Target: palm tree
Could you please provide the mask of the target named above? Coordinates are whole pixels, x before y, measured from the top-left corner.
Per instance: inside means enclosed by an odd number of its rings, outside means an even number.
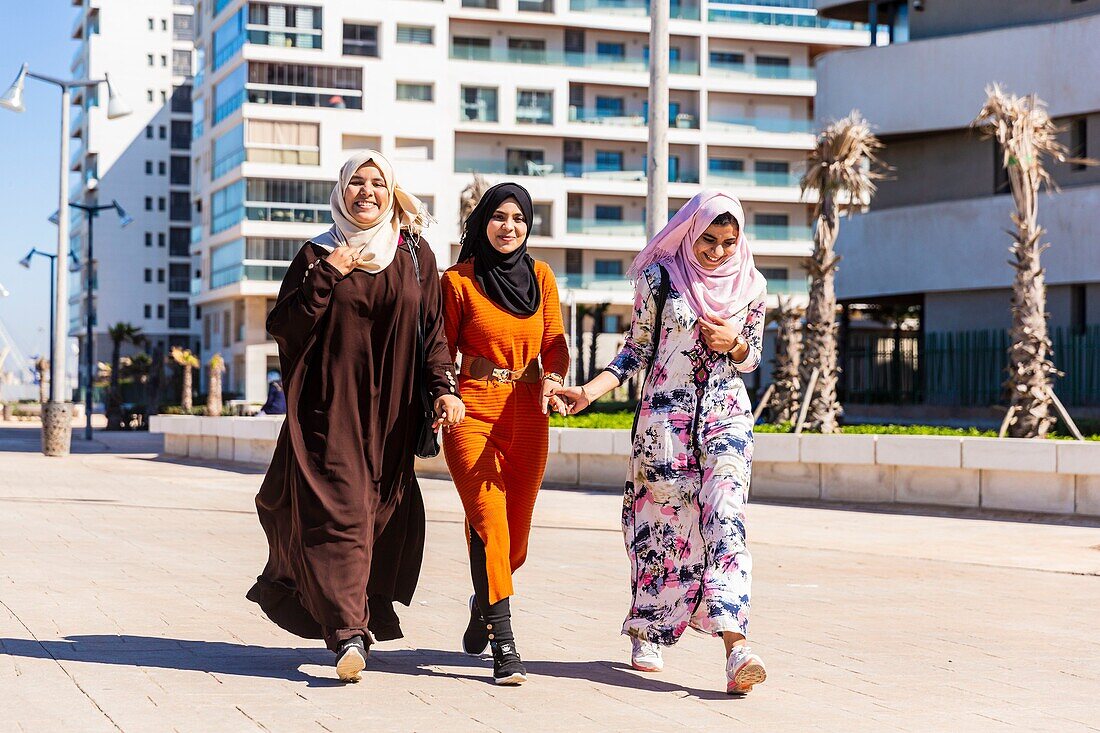
[[[190,414],[192,409],[192,370],[201,367],[199,359],[188,349],[175,346],[171,350],[170,355],[173,361],[181,367],[182,377],[181,409],[184,414]]]
[[[484,193],[489,187],[487,180],[478,173],[474,173],[471,181],[462,191],[460,195],[459,227],[461,232],[466,220],[477,204],[480,200]]]
[[[1057,188],[1044,166],[1044,158],[1093,165],[1095,161],[1070,157],[1070,152],[1057,138],[1059,130],[1050,117],[1045,104],[1033,94],[1023,97],[1007,94],[997,84],[986,88],[987,100],[972,124],[984,137],[995,140],[1000,151],[1016,210],[1012,217],[1015,228],[1010,263],[1015,269],[1012,296],[1008,378],[1005,384],[1010,393],[1010,408],[1013,412],[1008,431],[1009,437],[1045,437],[1055,422],[1052,413],[1052,377],[1059,374],[1051,360],[1052,346],[1048,331],[1044,271],[1040,263],[1040,254],[1049,245],[1040,243],[1044,230],[1037,224],[1038,194],[1042,187]]]
[[[209,383],[206,411],[207,416],[220,416],[222,412],[222,375],[225,371],[225,365],[224,360],[220,353],[215,353],[208,362]]]
[[[120,389],[120,375],[121,348],[123,343],[128,342],[137,345],[145,340],[140,327],[136,327],[129,323],[120,322],[108,329],[108,335],[112,342],[112,350],[110,374],[110,381],[106,406],[107,430],[120,430],[124,429],[122,411],[122,401]]]
[[[49,377],[50,363],[47,358],[39,356],[34,363],[34,367],[39,386],[40,402],[44,403],[48,401],[49,389],[48,381]]]
[[[802,348],[801,309],[792,305],[792,301],[789,297],[780,299],[774,317],[777,324],[777,331],[775,341],[775,361],[772,373],[772,380],[775,387],[769,405],[771,421],[776,423],[793,422],[798,414],[801,384],[799,374]]]
[[[839,429],[838,420],[843,411],[837,396],[838,366],[835,277],[838,258],[834,253],[839,227],[840,206],[849,217],[867,203],[876,189],[874,181],[882,177],[875,153],[883,146],[871,131],[869,123],[854,110],[848,117],[832,123],[819,134],[801,182],[801,193],[816,192],[817,200],[814,206],[814,251],[807,264],[811,281],[806,317],[807,334],[800,367],[801,382],[806,385],[815,368],[819,373],[808,415],[807,428],[823,433],[836,433]]]

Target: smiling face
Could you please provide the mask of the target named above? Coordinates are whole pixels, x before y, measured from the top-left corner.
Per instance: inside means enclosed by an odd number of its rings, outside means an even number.
[[[345,207],[354,221],[361,226],[368,227],[376,223],[388,205],[390,197],[385,178],[379,168],[372,163],[367,163],[360,167],[352,176],[343,194]]]
[[[728,261],[734,254],[739,234],[739,226],[735,220],[728,223],[720,224],[712,223],[693,244],[693,253],[702,268],[713,271]]]
[[[486,233],[489,241],[496,250],[503,254],[508,254],[519,248],[526,239],[528,228],[528,224],[520,207],[514,198],[508,198],[493,213],[488,223]]]

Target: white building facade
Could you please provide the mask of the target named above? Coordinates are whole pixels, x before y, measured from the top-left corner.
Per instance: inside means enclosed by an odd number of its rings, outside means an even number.
[[[391,158],[403,186],[427,201],[439,222],[426,236],[443,267],[457,255],[459,194],[477,172],[492,182],[513,179],[529,188],[537,206],[530,244],[533,257],[547,261],[557,273],[568,331],[618,333],[628,325],[631,296],[624,272],[644,241],[648,19],[644,0],[334,0],[295,3],[199,0],[195,8],[197,35],[193,154],[192,304],[198,309],[203,358],[221,352],[227,364],[226,389],[250,401],[263,401],[269,371],[278,368],[277,349],[263,328],[287,265],[303,242],[329,226],[328,196],[349,150],[375,147]],[[777,292],[805,293],[803,259],[810,251],[809,205],[799,198],[798,177],[813,140],[814,58],[825,50],[868,44],[868,31],[859,23],[818,19],[809,0],[773,0],[736,4],[686,0],[672,4],[670,99],[670,213],[702,187],[725,187],[743,200],[757,261]]]
[[[173,344],[196,349],[190,301],[190,269],[191,107],[194,9],[192,0],[72,0],[79,10],[71,28],[77,44],[71,63],[72,78],[101,78],[108,73],[114,88],[133,111],[128,117],[107,120],[107,87],[73,92],[71,201],[92,205],[117,201],[134,221],[124,228],[114,210],[105,211],[95,218],[93,295],[95,308],[94,336],[96,361],[108,362],[112,348],[106,330],[122,321],[141,328],[147,340],[142,348],[153,355],[165,355]],[[84,384],[84,337],[87,314],[86,269],[71,274],[69,333],[81,341],[80,382]],[[84,213],[72,208],[72,245],[83,267],[87,266],[88,225]]]

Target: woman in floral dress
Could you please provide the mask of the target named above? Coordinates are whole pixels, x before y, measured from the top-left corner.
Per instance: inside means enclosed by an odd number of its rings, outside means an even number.
[[[753,450],[752,411],[742,375],[759,367],[767,282],[757,270],[744,233],[744,212],[738,200],[718,191],[703,191],[688,202],[636,258],[629,273],[637,279],[632,325],[621,353],[600,374],[583,386],[559,389],[576,413],[644,368],[647,372],[641,398],[623,507],[623,531],[632,571],[632,605],[622,629],[633,641],[632,665],[638,670],[656,672],[662,668],[661,647],[673,645],[688,627],[724,639],[728,693],[741,695],[766,678],[763,662],[746,646],[752,564],[745,537],[745,511]]]

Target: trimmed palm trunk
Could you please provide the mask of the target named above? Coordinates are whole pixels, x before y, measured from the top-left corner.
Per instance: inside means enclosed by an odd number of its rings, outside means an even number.
[[[49,388],[49,376],[50,364],[49,360],[43,357],[39,357],[35,362],[34,366],[39,385],[40,403],[44,403],[48,402]]]
[[[854,110],[848,117],[830,124],[818,137],[815,148],[810,154],[806,172],[801,181],[803,195],[812,191],[818,193],[814,211],[814,251],[807,263],[811,283],[806,314],[806,337],[800,368],[801,382],[807,384],[815,368],[819,374],[811,401],[806,425],[808,429],[827,434],[839,432],[839,419],[843,412],[837,396],[837,387],[839,375],[837,306],[834,281],[839,257],[834,253],[841,214],[851,215],[868,204],[876,188],[874,181],[883,175],[875,169],[875,153],[882,146],[866,121]]]
[[[220,416],[222,412],[222,375],[225,371],[224,360],[220,353],[212,356],[208,364],[209,386],[206,407],[206,416]]]
[[[189,350],[174,346],[171,351],[171,357],[176,364],[180,366],[182,372],[181,379],[182,383],[181,396],[181,409],[184,414],[190,414],[193,408],[193,395],[192,374],[193,370],[200,367],[199,359]]]
[[[128,323],[121,322],[108,329],[108,335],[112,342],[112,349],[109,384],[105,408],[107,423],[107,430],[121,430],[125,428],[122,406],[122,399],[120,383],[121,371],[121,348],[124,342],[129,342],[136,345],[142,342],[144,338],[140,328]]]
[[[1046,105],[1033,94],[1023,97],[1007,94],[997,84],[987,88],[987,101],[972,124],[986,138],[995,140],[1001,153],[1016,211],[1011,215],[1014,226],[1010,263],[1015,270],[1012,291],[1008,378],[1006,382],[1013,414],[1008,429],[1008,436],[1022,438],[1045,437],[1054,424],[1052,389],[1053,376],[1060,375],[1052,360],[1052,347],[1047,324],[1045,278],[1040,259],[1042,251],[1050,245],[1040,243],[1044,231],[1038,223],[1038,195],[1042,187],[1057,188],[1044,165],[1044,158],[1093,165],[1095,161],[1070,157],[1070,152],[1056,137],[1059,131],[1047,112]]]
[[[775,360],[772,375],[772,381],[775,387],[769,405],[772,423],[794,422],[798,414],[801,385],[799,370],[802,346],[801,310],[793,306],[790,298],[781,298],[774,316],[777,326],[775,342]]]

